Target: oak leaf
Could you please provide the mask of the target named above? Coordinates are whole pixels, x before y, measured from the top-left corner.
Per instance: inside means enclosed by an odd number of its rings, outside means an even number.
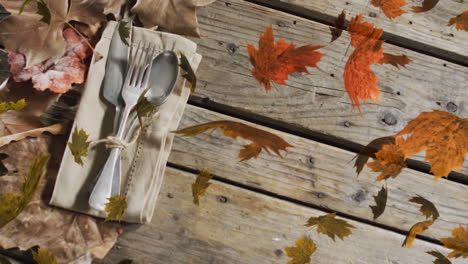
[[[12,102],[4,102],[0,103],[0,114],[4,113],[9,110],[13,110],[17,111],[22,109],[26,106],[26,102],[24,98],[22,99],[21,99],[16,102],[10,101]]]
[[[315,244],[309,235],[308,237],[304,238],[300,238],[295,241],[295,246],[291,247],[285,247],[285,251],[287,256],[291,258],[293,259],[289,260],[287,264],[306,264],[310,263],[311,259],[311,255],[315,252],[317,248]]]
[[[336,219],[336,213],[331,213],[329,214],[317,217],[313,217],[309,218],[305,226],[310,227],[317,225],[317,232],[325,234],[331,238],[335,241],[335,236],[337,236],[341,239],[352,234],[351,228],[356,228],[344,220]]]
[[[377,177],[376,181],[386,180],[391,177],[391,178],[395,178],[401,173],[402,169],[407,167],[405,160],[406,158],[400,144],[403,144],[404,140],[403,138],[396,138],[395,144],[387,144],[382,147],[375,155],[376,157],[374,161],[367,163],[367,166],[374,172],[380,172],[381,174]]]
[[[434,221],[432,220],[429,220],[425,221],[419,222],[413,225],[407,235],[402,245],[402,247],[406,246],[407,248],[411,247],[415,239],[417,234],[422,234],[432,225]]]
[[[454,229],[451,232],[453,237],[439,239],[444,245],[447,248],[452,250],[453,251],[448,254],[448,258],[460,258],[458,257],[468,258],[468,229],[466,229],[460,225],[459,227]]]
[[[378,218],[381,214],[382,215],[385,210],[386,206],[388,193],[388,189],[384,186],[383,185],[381,189],[376,196],[373,196],[376,203],[376,205],[374,206],[370,206],[371,209],[373,214],[373,218],[374,220]]]
[[[192,185],[192,187],[193,203],[199,206],[199,197],[204,195],[207,189],[211,184],[209,181],[212,177],[208,170],[202,170],[198,176],[197,176],[196,180]]]
[[[451,170],[461,170],[465,156],[468,152],[468,118],[462,119],[450,113],[436,110],[432,112],[424,112],[408,123],[406,127],[395,136],[399,137],[406,136],[407,140],[400,146],[406,158],[425,150],[426,151],[425,160],[431,163],[431,172],[434,174],[436,182],[440,177],[447,177]]]
[[[342,33],[345,28],[345,24],[346,12],[344,9],[341,14],[336,18],[335,19],[335,27],[329,27],[329,28],[331,32],[332,38],[330,42],[333,42],[339,38],[342,34]]]
[[[197,82],[197,78],[195,72],[194,72],[190,63],[186,56],[181,52],[179,52],[180,58],[180,62],[181,60],[180,67],[185,71],[185,75],[184,73],[183,76],[187,81],[189,83],[189,87],[192,95],[194,93],[196,88]]]
[[[437,258],[432,262],[435,264],[452,264],[452,262],[444,255],[438,251],[434,250],[430,251],[425,252],[427,253],[435,257]]]
[[[89,136],[84,129],[80,129],[79,132],[77,127],[75,127],[75,129],[73,133],[72,134],[72,141],[67,143],[68,146],[71,152],[74,157],[75,162],[82,166],[83,166],[83,162],[82,157],[87,157],[88,153],[88,149],[91,142],[87,141]]]
[[[384,13],[388,18],[394,18],[399,16],[407,12],[401,9],[404,6],[408,4],[405,0],[371,0],[371,4],[376,7],[379,7]]]
[[[121,221],[126,209],[127,209],[127,204],[126,197],[120,196],[121,195],[117,195],[110,198],[108,198],[108,201],[105,205],[104,211],[108,214],[107,215],[105,221],[111,221],[115,220],[120,222]]]
[[[375,153],[382,149],[383,146],[387,144],[394,144],[395,142],[395,138],[391,136],[389,137],[384,137],[378,138],[373,140],[360,151],[353,159],[356,159],[354,166],[356,170],[358,176],[367,162],[370,156],[375,159],[376,159]]]
[[[54,255],[46,249],[41,249],[40,247],[36,253],[36,251],[32,251],[33,258],[37,263],[38,264],[58,264],[58,263]]]
[[[459,15],[458,15],[455,17],[451,18],[448,24],[448,26],[451,26],[455,24],[457,30],[461,30],[468,31],[468,11],[464,11],[464,12]]]
[[[269,132],[246,125],[242,123],[224,120],[222,121],[217,121],[196,125],[172,132],[184,137],[195,136],[205,132],[211,129],[212,134],[216,129],[220,129],[225,136],[235,139],[239,137],[252,141],[252,144],[244,145],[242,150],[240,150],[238,157],[243,161],[253,158],[257,158],[261,151],[264,150],[268,152],[272,151],[280,157],[282,157],[280,150],[288,151],[285,149],[292,146],[283,139]]]
[[[432,9],[436,6],[439,1],[440,0],[424,0],[422,4],[422,6],[412,6],[411,8],[413,12],[417,13],[424,12],[428,11]]]
[[[421,204],[420,211],[426,218],[427,219],[430,217],[432,217],[433,222],[434,221],[439,217],[439,213],[437,209],[433,203],[426,199],[418,195],[419,196],[412,197],[409,201],[413,203]]]
[[[251,64],[253,65],[252,74],[260,84],[264,86],[266,91],[271,90],[271,82],[275,82],[282,85],[286,84],[285,81],[290,73],[297,72],[303,72],[308,73],[306,66],[313,67],[317,67],[317,64],[321,59],[324,54],[314,51],[323,47],[324,46],[317,46],[307,45],[296,48],[294,44],[290,43],[291,44],[286,43],[285,39],[281,39],[275,43],[273,34],[272,25],[270,25],[260,37],[258,50],[251,44],[246,42],[248,52]]]
[[[380,62],[382,64],[389,64],[399,69],[401,67],[399,66],[405,67],[405,65],[413,61],[410,59],[405,55],[403,55],[399,56],[386,53],[384,53],[384,56]]]

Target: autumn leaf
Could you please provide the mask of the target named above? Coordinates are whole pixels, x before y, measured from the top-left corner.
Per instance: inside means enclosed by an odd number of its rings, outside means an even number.
[[[263,84],[267,92],[271,89],[271,82],[275,82],[284,85],[290,73],[297,72],[303,72],[308,73],[306,66],[313,67],[317,67],[317,64],[321,59],[324,54],[314,51],[321,48],[324,46],[317,46],[307,45],[296,48],[294,44],[287,44],[285,39],[281,39],[275,43],[271,24],[260,37],[258,50],[251,44],[246,42],[248,52],[251,64],[253,65],[252,74],[262,86]]]
[[[416,197],[412,197],[409,201],[413,203],[421,204],[420,211],[426,218],[427,219],[430,217],[432,217],[433,222],[434,221],[439,217],[439,213],[437,209],[433,203],[426,199],[420,196],[414,196]]]
[[[73,133],[72,134],[72,141],[67,143],[68,146],[71,152],[74,157],[75,162],[83,166],[83,162],[82,157],[87,157],[88,153],[88,149],[91,141],[87,141],[89,136],[85,131],[84,129],[80,129],[79,132],[77,127],[75,127],[75,129]]]
[[[399,66],[405,67],[405,65],[413,61],[410,59],[405,55],[399,56],[386,53],[384,53],[384,56],[380,62],[382,64],[389,64],[399,69],[401,67]]]
[[[152,103],[147,100],[145,96],[149,89],[150,88],[146,88],[142,93],[139,98],[135,107],[139,121],[141,127],[143,127],[143,118],[148,117],[151,112],[155,109],[155,107]]]
[[[408,4],[405,0],[371,0],[371,4],[376,7],[379,7],[384,13],[388,18],[394,18],[399,16],[407,12],[401,9],[404,6]]]
[[[317,248],[315,244],[309,235],[308,237],[304,238],[300,238],[295,241],[295,246],[291,247],[285,247],[285,252],[288,257],[292,258],[293,259],[289,260],[287,264],[306,264],[310,263],[311,259],[311,255],[315,252]]]
[[[452,264],[450,260],[444,255],[438,251],[434,250],[430,251],[425,252],[427,253],[435,257],[437,258],[432,262],[435,264]]]
[[[179,51],[180,59],[181,61],[180,66],[185,72],[186,73],[182,76],[189,82],[189,87],[192,95],[195,91],[197,83],[197,79],[195,73],[192,68],[190,63],[184,53],[180,52]]]
[[[374,206],[370,206],[371,209],[373,214],[373,218],[374,220],[378,218],[381,214],[382,215],[386,207],[387,197],[388,193],[388,189],[384,186],[383,185],[381,189],[376,196],[373,196],[376,203],[376,205]]]
[[[407,248],[411,247],[415,239],[417,234],[422,234],[433,224],[433,220],[429,220],[427,221],[419,222],[412,226],[405,239],[402,245],[402,247],[406,246]]]
[[[129,39],[130,35],[130,27],[128,26],[128,22],[124,21],[120,21],[119,24],[118,30],[121,41],[126,45],[129,46],[127,39]]]
[[[21,99],[16,102],[4,102],[0,103],[0,114],[4,113],[9,110],[13,110],[17,111],[22,109],[26,106],[26,102],[25,99]]]
[[[16,218],[23,210],[33,198],[36,191],[39,185],[41,177],[44,173],[47,164],[49,159],[48,155],[43,155],[39,154],[33,161],[29,168],[27,175],[25,176],[25,180],[20,189],[21,193],[16,193],[10,192],[0,197],[0,228],[4,227],[7,223]]]
[[[193,203],[199,206],[199,197],[204,195],[207,189],[211,184],[209,181],[212,177],[208,170],[202,170],[198,176],[197,177],[195,183],[192,184]]]
[[[341,14],[335,19],[335,27],[329,27],[329,28],[331,32],[332,38],[330,42],[333,42],[341,36],[344,29],[345,29],[345,24],[346,12],[344,9]]]
[[[444,245],[447,248],[452,250],[453,251],[448,254],[448,258],[460,258],[458,257],[468,258],[468,229],[466,229],[460,225],[459,227],[454,229],[451,232],[453,237],[439,239]]]
[[[331,238],[335,241],[335,236],[337,236],[341,239],[352,234],[351,228],[356,228],[349,224],[344,220],[336,219],[336,213],[331,213],[329,214],[317,217],[313,217],[309,218],[305,226],[310,227],[317,225],[317,232],[325,234]]]
[[[436,6],[439,1],[440,0],[424,0],[422,4],[422,6],[412,6],[411,8],[413,12],[417,13],[424,12],[428,11],[432,9]]]
[[[406,158],[422,151],[426,151],[425,160],[431,163],[431,172],[434,174],[436,182],[440,177],[447,177],[451,170],[461,170],[465,156],[468,152],[468,118],[462,119],[450,113],[441,111],[434,110],[433,112],[424,112],[408,123],[406,127],[395,136],[401,137],[405,136],[408,139],[400,146]]]
[[[468,31],[468,11],[464,11],[464,12],[457,16],[450,19],[448,26],[451,26],[455,24],[457,30],[461,30]]]
[[[376,181],[386,180],[391,177],[391,178],[395,178],[401,173],[402,169],[407,167],[405,160],[406,158],[401,148],[401,144],[403,144],[404,140],[403,138],[396,138],[395,144],[387,144],[382,147],[375,155],[376,157],[374,161],[367,163],[367,166],[374,172],[380,172],[381,174],[377,177]]]
[[[32,254],[34,259],[37,263],[38,264],[58,264],[58,263],[55,258],[55,256],[46,249],[41,249],[40,247],[36,253],[36,251],[32,251]]]
[[[112,221],[114,220],[117,221],[121,221],[126,209],[127,209],[127,204],[126,197],[123,197],[119,195],[117,195],[107,199],[109,202],[105,204],[105,206],[104,210],[107,214],[105,221]]]
[[[184,137],[195,136],[211,129],[212,134],[216,129],[220,129],[225,136],[235,139],[239,137],[252,141],[252,144],[244,145],[242,150],[240,150],[238,157],[243,161],[253,158],[257,158],[261,151],[264,150],[268,152],[272,151],[282,158],[280,150],[288,151],[285,149],[292,146],[280,137],[266,131],[255,128],[242,123],[224,120],[222,121],[218,121],[201,124],[189,127],[172,132]]]
[[[383,146],[387,144],[394,144],[395,142],[395,138],[391,136],[389,137],[383,137],[375,139],[372,141],[359,152],[353,159],[356,159],[354,166],[356,170],[358,176],[367,162],[370,156],[375,159],[376,159],[375,153],[382,149]]]

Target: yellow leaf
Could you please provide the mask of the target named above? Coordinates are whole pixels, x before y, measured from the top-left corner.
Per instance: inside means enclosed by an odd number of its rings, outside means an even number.
[[[88,153],[88,149],[90,142],[91,141],[87,141],[89,135],[82,129],[81,128],[79,132],[76,126],[75,129],[72,135],[72,141],[68,143],[68,148],[69,146],[71,152],[74,157],[75,162],[83,166],[83,162],[82,157],[87,157]]]
[[[376,157],[374,161],[367,163],[367,166],[374,172],[380,172],[381,174],[377,177],[376,181],[386,180],[391,177],[391,178],[395,178],[401,173],[402,169],[407,167],[405,160],[405,156],[401,149],[400,145],[404,142],[404,138],[397,138],[394,144],[387,144],[382,147],[375,155]]]
[[[467,258],[468,256],[468,230],[461,226],[457,227],[451,231],[453,237],[439,239],[444,245],[447,248],[452,250],[453,251],[448,254],[448,258],[456,258],[460,257]]]
[[[43,249],[39,248],[37,252],[33,251],[32,252],[34,260],[38,263],[36,264],[58,264],[58,263],[55,258],[55,256],[46,249]]]
[[[380,150],[381,150],[384,145],[390,144],[394,144],[395,142],[395,138],[393,137],[382,137],[373,140],[358,153],[353,159],[356,159],[354,166],[356,170],[358,176],[367,162],[370,156],[375,159],[376,159],[376,155],[375,154]]]
[[[179,135],[187,137],[190,136],[195,136],[205,132],[211,129],[211,133],[218,128],[222,131],[225,136],[235,139],[239,137],[252,141],[253,143],[244,146],[244,148],[239,153],[238,157],[243,161],[258,157],[263,148],[267,152],[271,151],[275,152],[278,156],[282,157],[279,151],[282,150],[287,151],[286,148],[292,146],[280,137],[266,131],[255,128],[238,122],[224,120],[222,121],[216,121],[189,127],[173,132]]]
[[[402,247],[406,246],[407,248],[411,247],[415,239],[417,234],[422,234],[433,224],[433,220],[429,220],[427,221],[419,222],[412,226],[405,239],[402,245]]]
[[[336,213],[331,213],[329,214],[317,217],[313,217],[309,218],[305,226],[310,227],[317,225],[317,232],[322,233],[327,235],[335,241],[335,236],[337,236],[341,239],[352,234],[351,228],[356,228],[349,224],[344,220],[336,219]]]
[[[199,198],[200,196],[204,196],[205,193],[207,188],[212,184],[208,182],[212,177],[208,170],[202,170],[198,176],[196,180],[192,185],[192,189],[193,201],[198,207],[199,205]]]
[[[39,154],[33,161],[29,168],[28,173],[25,178],[25,182],[21,185],[21,193],[19,194],[14,193],[10,192],[1,197],[0,198],[0,229],[4,226],[9,222],[17,217],[24,209],[33,198],[36,191],[39,185],[40,179],[43,174],[49,159],[48,155]]]
[[[376,196],[373,196],[376,203],[376,205],[374,206],[370,206],[370,207],[372,211],[374,220],[378,218],[381,214],[382,215],[386,207],[387,197],[388,193],[388,189],[384,186],[383,185],[381,189]]]
[[[22,109],[26,106],[26,102],[25,99],[21,99],[16,102],[6,102],[0,103],[0,114],[4,113],[9,110],[15,110],[17,111]]]
[[[105,208],[104,210],[107,214],[106,221],[110,221],[114,220],[117,221],[121,221],[126,209],[127,209],[127,203],[126,198],[118,195],[117,195],[110,198],[108,198],[109,202],[105,204]]]
[[[295,241],[295,246],[293,247],[285,247],[285,251],[287,256],[291,258],[293,259],[289,260],[287,264],[305,264],[310,263],[311,259],[310,258],[312,254],[316,251],[316,246],[312,239],[309,236],[305,238],[300,238]]]
[[[189,83],[189,87],[191,91],[191,93],[192,95],[195,91],[197,83],[197,79],[195,74],[192,68],[190,63],[184,53],[180,52],[179,53],[181,62],[180,67],[186,72],[183,76]]]
[[[415,196],[417,197],[413,197],[408,201],[419,204],[421,205],[420,210],[420,211],[426,218],[427,219],[432,216],[432,220],[434,221],[439,217],[439,213],[437,209],[433,203],[426,199],[420,196]]]

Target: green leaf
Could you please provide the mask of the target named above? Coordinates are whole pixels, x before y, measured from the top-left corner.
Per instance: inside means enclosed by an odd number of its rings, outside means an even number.
[[[105,208],[104,210],[107,214],[106,219],[104,220],[109,221],[115,220],[120,222],[122,218],[124,213],[127,208],[127,202],[125,197],[122,197],[118,195],[108,198],[109,202],[105,204]]]
[[[10,101],[12,102],[6,102],[0,103],[0,114],[7,112],[5,111],[13,110],[18,111],[22,109],[26,106],[26,102],[25,99],[21,99],[16,102]]]
[[[33,1],[31,0],[25,0],[22,4],[19,11],[18,15],[19,15],[23,12],[25,7]]]
[[[142,93],[139,98],[137,104],[135,108],[136,108],[137,114],[141,128],[143,125],[143,121],[142,121],[144,117],[148,117],[151,112],[155,109],[155,106],[150,102],[146,99],[145,94],[148,92],[149,88],[146,88]]]
[[[122,21],[120,22],[119,23],[119,27],[118,29],[119,35],[122,41],[125,45],[129,46],[129,44],[127,40],[129,38],[130,34],[130,27],[126,26],[128,25],[128,22]]]
[[[50,25],[51,19],[51,14],[49,9],[47,5],[44,1],[45,0],[38,0],[37,3],[37,14],[41,15],[43,17],[39,20],[41,21],[49,25]]]
[[[82,157],[87,157],[88,153],[88,149],[91,141],[87,141],[89,136],[82,128],[79,132],[76,126],[75,129],[72,135],[72,141],[67,144],[70,149],[71,152],[74,157],[75,162],[82,166],[83,166],[83,162]]]
[[[212,177],[208,170],[202,170],[198,176],[196,180],[192,185],[193,203],[199,206],[199,197],[204,195],[207,189],[207,188],[212,184],[208,182]]]
[[[179,55],[182,57],[180,58],[181,62],[180,67],[186,72],[183,76],[189,83],[190,84],[189,87],[191,91],[191,93],[194,93],[196,88],[197,83],[197,79],[195,74],[192,68],[190,63],[187,58],[183,53],[179,51]]]
[[[50,155],[45,155],[39,154],[33,161],[29,168],[28,173],[25,178],[25,182],[21,185],[21,193],[19,194],[14,193],[10,192],[5,194],[4,196],[0,197],[0,229],[4,226],[9,222],[17,217],[24,209],[31,200],[32,200],[40,182],[40,179],[43,174],[49,159]]]
[[[378,218],[381,214],[382,215],[385,210],[386,206],[388,191],[386,187],[384,186],[383,185],[381,189],[378,193],[377,196],[373,196],[376,203],[376,205],[374,206],[368,206],[371,208],[373,215],[374,220]]]
[[[46,249],[41,249],[40,247],[36,253],[36,251],[32,251],[32,254],[34,259],[37,263],[38,264],[58,264],[57,259],[56,261],[55,256]]]

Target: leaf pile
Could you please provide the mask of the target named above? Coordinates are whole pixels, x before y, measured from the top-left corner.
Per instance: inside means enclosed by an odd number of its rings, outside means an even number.
[[[82,166],[84,165],[82,158],[87,157],[88,153],[88,149],[91,142],[87,141],[89,136],[85,131],[84,129],[80,129],[79,132],[77,127],[75,127],[75,129],[73,133],[72,134],[72,141],[67,144],[71,152],[74,157],[75,162]]]
[[[212,179],[212,175],[210,174],[208,170],[202,170],[197,177],[196,180],[192,185],[192,187],[193,203],[199,206],[199,197],[204,195],[207,189],[211,184],[209,181]]]
[[[304,238],[300,238],[295,241],[295,246],[291,247],[285,247],[285,251],[287,256],[293,259],[289,260],[287,264],[306,264],[310,263],[311,259],[311,255],[315,252],[317,247],[310,237],[310,236]]]
[[[120,222],[121,221],[126,209],[127,209],[127,203],[126,198],[119,195],[117,195],[110,198],[108,198],[108,203],[105,204],[105,208],[104,210],[107,214],[105,221],[110,221],[114,220]]]

